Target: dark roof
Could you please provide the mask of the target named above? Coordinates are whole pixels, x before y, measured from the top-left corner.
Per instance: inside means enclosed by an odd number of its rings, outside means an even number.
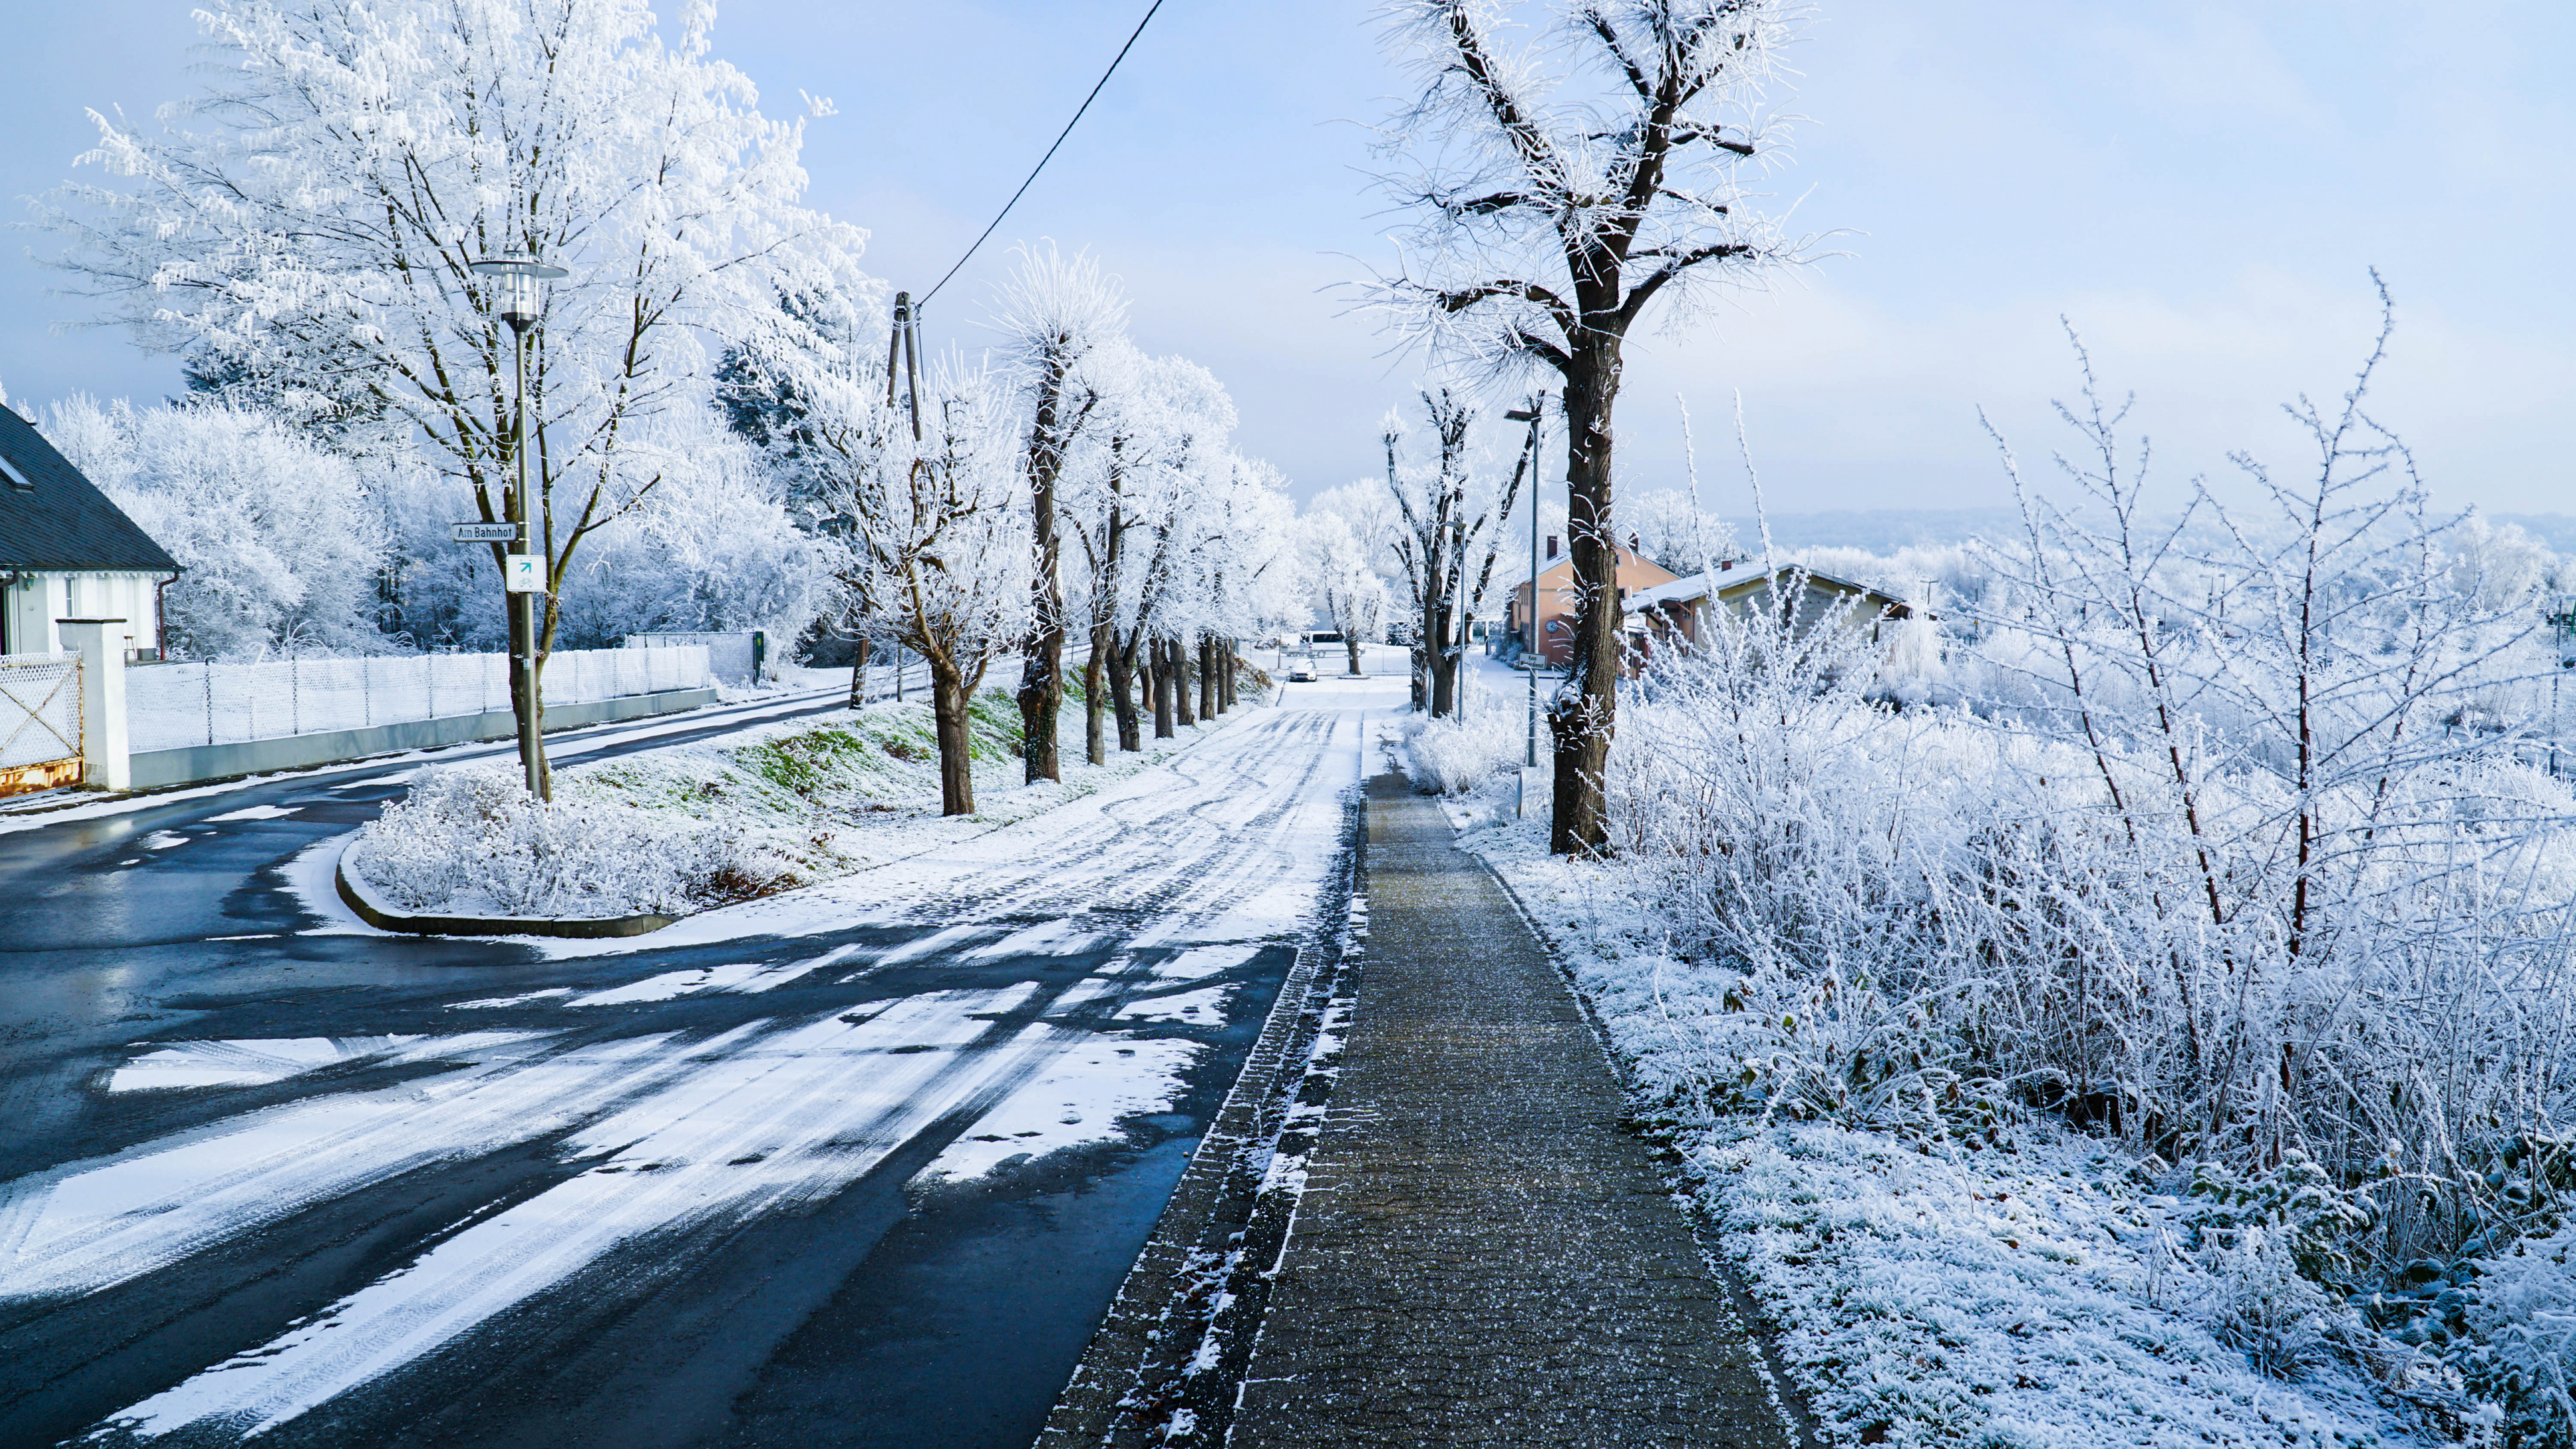
[[[178,563],[51,445],[35,428],[6,406],[0,406],[0,456],[34,488],[21,489],[13,478],[0,477],[0,568],[63,571],[178,571]]]

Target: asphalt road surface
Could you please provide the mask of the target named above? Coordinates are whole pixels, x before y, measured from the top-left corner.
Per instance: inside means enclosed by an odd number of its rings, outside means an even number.
[[[1233,1076],[1306,932],[1342,842],[1339,797],[1360,775],[1369,714],[1402,704],[1400,679],[1297,685],[1283,708],[1251,708],[1179,756],[1036,818],[843,881],[703,916],[633,942],[555,943],[388,937],[352,922],[322,888],[337,843],[403,788],[406,771],[379,765],[280,779],[0,835],[0,1446],[95,1443],[339,1445],[1025,1445],[1036,1431]],[[795,704],[561,736],[597,758],[824,707]]]

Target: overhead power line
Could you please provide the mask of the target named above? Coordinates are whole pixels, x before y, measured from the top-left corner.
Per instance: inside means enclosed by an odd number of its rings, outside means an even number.
[[[1042,171],[1108,82],[1164,1],[1154,1],[1104,73],[1033,170],[985,230],[922,300],[925,305],[958,272],[1000,225]]]

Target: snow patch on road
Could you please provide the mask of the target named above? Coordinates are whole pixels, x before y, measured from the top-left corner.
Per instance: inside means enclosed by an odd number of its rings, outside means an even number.
[[[1230,985],[1220,985],[1199,990],[1165,996],[1148,997],[1129,1003],[1116,1013],[1116,1020],[1140,1022],[1170,1022],[1209,1026],[1223,1019],[1223,1005],[1235,989]]]
[[[1192,980],[1236,969],[1251,960],[1260,948],[1259,944],[1230,943],[1222,946],[1197,947],[1185,950],[1153,968],[1155,976],[1167,980]]]
[[[397,1062],[459,1057],[526,1039],[523,1034],[492,1032],[440,1037],[413,1035],[198,1041],[171,1044],[137,1057],[111,1075],[106,1090],[116,1092],[267,1084],[327,1066],[376,1058]]]
[[[450,1004],[449,1009],[483,1009],[502,1008],[573,995],[571,988],[551,988],[506,997],[486,998]]]
[[[1122,1120],[1137,1114],[1167,1110],[1182,1091],[1182,1078],[1202,1048],[1196,1043],[1177,1040],[1140,1040],[1126,1044],[1114,1037],[1099,1037],[1051,1062],[1041,1075],[1019,1086],[914,1176],[915,1183],[976,1178],[1011,1160],[1118,1137]]]
[[[206,817],[206,823],[219,823],[262,820],[282,818],[298,814],[302,806],[256,805],[232,812]]]

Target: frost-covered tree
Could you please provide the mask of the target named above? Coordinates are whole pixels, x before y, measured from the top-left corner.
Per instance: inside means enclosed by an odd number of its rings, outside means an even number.
[[[1746,182],[1779,140],[1756,112],[1799,9],[1789,0],[1558,0],[1528,43],[1505,40],[1516,7],[1497,0],[1401,0],[1391,6],[1390,42],[1422,82],[1418,98],[1385,129],[1382,144],[1394,163],[1382,186],[1415,220],[1399,234],[1402,266],[1367,289],[1388,327],[1449,363],[1509,377],[1544,368],[1562,379],[1572,560],[1579,592],[1575,665],[1551,707],[1556,769],[1553,850],[1596,852],[1608,843],[1602,791],[1623,652],[1612,491],[1612,421],[1627,336],[1659,297],[1671,308],[1725,279],[1749,280],[1802,254],[1756,207]]]
[[[1400,521],[1391,545],[1403,570],[1414,629],[1414,704],[1435,717],[1454,717],[1458,711],[1458,676],[1475,608],[1490,586],[1500,546],[1500,522],[1510,515],[1535,459],[1525,447],[1510,474],[1498,479],[1491,462],[1478,456],[1471,438],[1476,414],[1471,406],[1444,390],[1422,395],[1436,450],[1433,463],[1409,467],[1400,462],[1401,423],[1390,414],[1382,437],[1387,463],[1386,487]]]
[[[1742,556],[1732,529],[1721,517],[1695,504],[1688,493],[1679,489],[1640,491],[1622,507],[1624,537],[1638,555],[1682,576],[1697,574],[1714,563]]]
[[[41,425],[48,439],[172,554],[184,570],[166,594],[167,636],[174,653],[227,660],[279,652],[366,653],[388,645],[373,616],[377,578],[389,544],[385,519],[356,462],[325,451],[269,415],[224,405],[137,409],[123,399],[106,404],[80,394],[47,408]]]
[[[391,0],[359,7],[328,0],[211,0],[197,17],[221,64],[206,94],[165,107],[151,130],[95,112],[100,144],[84,158],[110,178],[53,192],[45,219],[69,241],[60,265],[148,344],[188,352],[201,379],[282,412],[420,445],[468,489],[482,518],[503,517],[515,473],[511,335],[496,314],[497,281],[471,272],[471,263],[514,251],[566,268],[527,347],[532,550],[545,554],[549,594],[536,647],[540,673],[583,543],[639,506],[664,476],[626,448],[648,417],[695,413],[706,396],[709,341],[772,341],[801,325],[775,298],[852,278],[860,234],[802,207],[801,124],[763,119],[747,78],[709,55],[710,4],[684,5],[677,44],[661,39],[649,0]],[[513,683],[522,711],[537,707],[529,679]]]
[[[1187,664],[1176,657],[1207,578],[1200,565],[1223,550],[1222,521],[1226,491],[1239,482],[1226,443],[1236,420],[1232,402],[1208,370],[1181,358],[1149,358],[1124,343],[1102,348],[1087,383],[1101,394],[1101,415],[1090,433],[1072,526],[1085,563],[1082,614],[1092,627],[1094,666],[1085,681],[1096,700],[1103,675],[1122,750],[1142,748],[1142,712],[1150,707],[1160,737],[1186,721],[1177,689]],[[1098,743],[1098,706],[1094,704],[1092,738]]]
[[[647,437],[635,451],[653,455],[663,479],[631,526],[608,536],[575,566],[582,588],[569,592],[561,639],[567,648],[614,647],[632,632],[762,631],[774,640],[795,640],[834,599],[838,552],[832,540],[807,533],[787,507],[781,481],[754,450],[736,440],[710,438],[692,430],[673,437]]]
[[[1300,522],[1300,565],[1312,583],[1312,601],[1343,640],[1350,675],[1363,673],[1361,649],[1382,637],[1391,602],[1384,578],[1370,566],[1370,554],[1341,513],[1312,509]]]
[[[1064,257],[1051,245],[1022,249],[1020,266],[1005,287],[994,324],[1002,336],[1002,354],[1028,413],[1022,463],[1029,491],[1033,565],[1030,576],[1031,629],[1025,645],[1018,697],[1022,718],[1027,782],[1061,778],[1056,735],[1064,691],[1063,658],[1068,633],[1059,493],[1069,451],[1087,423],[1099,393],[1083,385],[1077,374],[1083,360],[1105,343],[1121,337],[1126,303],[1116,283],[1088,256]]]
[[[912,650],[929,666],[944,815],[974,813],[969,707],[990,666],[1026,625],[1027,525],[1018,503],[1018,441],[1004,387],[988,373],[955,360],[933,367],[925,379],[910,369],[899,400],[876,367],[827,352],[771,358],[807,403],[802,425],[811,446],[830,458],[822,499],[832,516],[843,521],[841,579],[859,601],[859,615],[874,638]]]

